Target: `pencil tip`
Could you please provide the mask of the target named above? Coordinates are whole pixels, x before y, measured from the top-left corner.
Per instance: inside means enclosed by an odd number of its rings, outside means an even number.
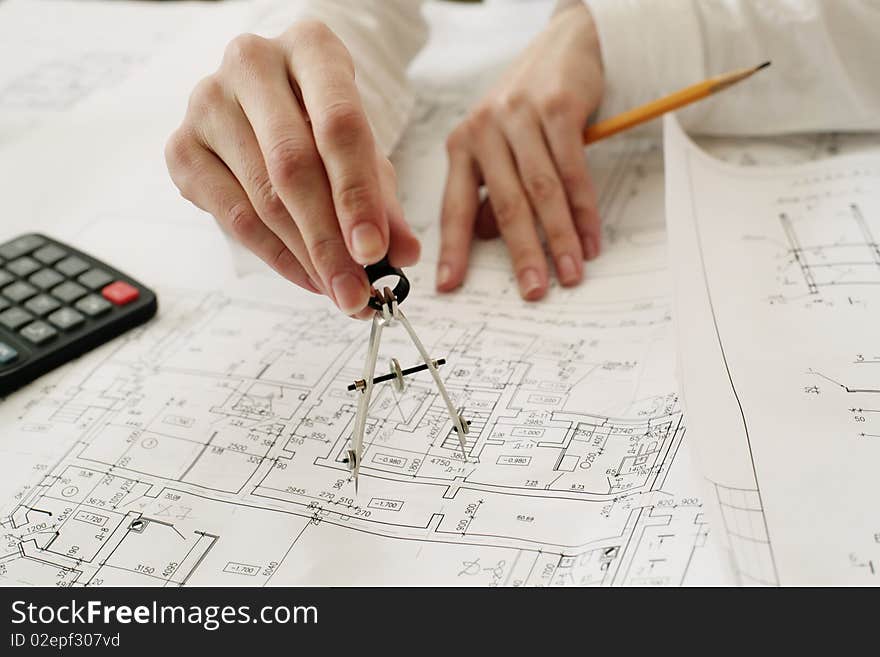
[[[757,66],[753,71],[757,71],[765,68],[770,66],[772,62],[768,60]]]

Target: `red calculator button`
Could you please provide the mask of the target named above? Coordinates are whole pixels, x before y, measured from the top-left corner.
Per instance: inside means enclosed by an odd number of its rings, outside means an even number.
[[[117,281],[108,285],[102,289],[102,296],[109,301],[116,305],[120,306],[125,305],[136,300],[139,296],[138,289],[122,281]]]

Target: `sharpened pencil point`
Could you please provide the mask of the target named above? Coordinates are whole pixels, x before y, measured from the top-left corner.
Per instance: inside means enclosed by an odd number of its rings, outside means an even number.
[[[728,72],[691,85],[661,98],[587,127],[584,133],[583,141],[585,145],[590,144],[655,118],[669,111],[675,110],[715,93],[720,92],[770,66],[772,62],[768,60],[755,67],[747,67]]]

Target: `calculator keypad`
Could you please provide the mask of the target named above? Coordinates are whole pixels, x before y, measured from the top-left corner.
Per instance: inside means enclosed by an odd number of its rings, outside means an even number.
[[[0,365],[4,365],[13,362],[17,358],[18,354],[17,350],[12,347],[4,342],[0,342]]]
[[[58,272],[51,269],[41,269],[41,270],[29,277],[28,281],[35,286],[42,290],[47,290],[57,285],[66,279]]]
[[[36,288],[23,281],[17,281],[9,285],[2,290],[3,295],[9,300],[14,303],[20,303],[35,295],[37,292]]]
[[[66,348],[69,342],[87,334],[95,326],[104,326],[115,317],[122,318],[141,296],[139,288],[118,278],[119,273],[103,267],[101,263],[62,244],[56,244],[38,235],[25,235],[0,245],[0,373],[30,362],[42,352]],[[147,290],[153,308],[139,321],[143,321],[156,309],[153,295]]]
[[[108,272],[96,268],[95,269],[91,269],[78,277],[77,280],[80,284],[92,290],[94,290],[105,287],[114,281],[114,279]]]
[[[46,294],[41,294],[27,301],[24,306],[28,311],[41,316],[58,309],[61,305],[61,302],[54,298]]]
[[[30,252],[46,243],[44,238],[34,235],[25,235],[0,246],[0,257],[8,260],[12,260]]]
[[[7,263],[6,268],[17,276],[24,278],[41,268],[41,264],[32,258],[26,256],[17,259],[11,262]]]
[[[51,290],[52,295],[61,301],[68,304],[72,303],[87,293],[87,290],[80,285],[72,281],[65,281],[65,282]]]
[[[75,256],[69,256],[55,265],[56,269],[67,277],[74,277],[89,269],[89,264],[83,260]]]
[[[112,303],[118,306],[123,306],[136,300],[139,296],[138,290],[129,284],[122,281],[118,281],[105,287],[102,291],[103,297]]]
[[[90,294],[75,303],[75,307],[82,312],[91,317],[96,317],[101,315],[110,310],[112,307],[111,303],[102,297],[94,294]]]
[[[50,244],[43,247],[34,252],[33,257],[45,265],[52,265],[68,255],[68,252],[55,245]]]
[[[40,345],[52,339],[57,335],[57,331],[48,324],[39,320],[29,324],[20,331],[20,334],[35,345]]]
[[[24,310],[18,307],[12,307],[0,313],[0,324],[11,330],[15,330],[22,326],[31,320],[34,317]]]
[[[67,331],[77,327],[83,323],[85,319],[83,315],[72,308],[64,307],[47,316],[50,323],[59,329]]]

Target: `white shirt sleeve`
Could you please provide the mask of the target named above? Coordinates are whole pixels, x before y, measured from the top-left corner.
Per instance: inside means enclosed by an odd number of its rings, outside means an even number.
[[[680,112],[681,121],[690,131],[707,134],[758,134],[842,130],[880,130],[880,0],[623,0],[585,0],[597,24],[607,87],[598,119],[613,115],[710,76],[771,60],[773,65],[753,78]]]
[[[272,0],[262,8],[273,13],[266,36],[274,36],[297,20],[316,19],[326,24],[345,43],[355,63],[357,85],[377,143],[384,153],[390,154],[404,129],[415,99],[407,79],[408,66],[427,40],[428,29],[421,12],[424,0],[317,0]]]

